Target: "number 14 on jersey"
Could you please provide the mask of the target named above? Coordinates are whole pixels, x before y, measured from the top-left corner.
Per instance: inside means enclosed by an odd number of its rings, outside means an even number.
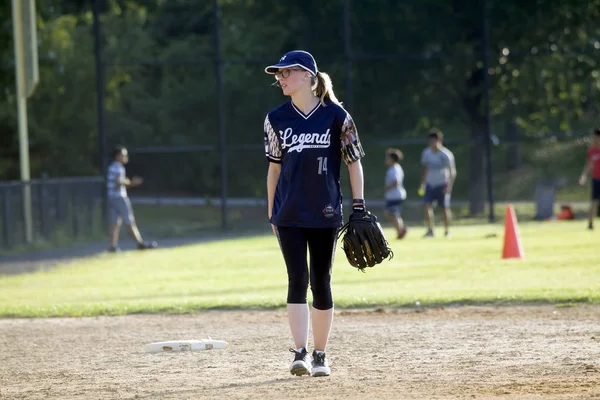
[[[327,174],[327,157],[319,157],[317,158],[318,162],[318,174],[320,175],[324,173]]]

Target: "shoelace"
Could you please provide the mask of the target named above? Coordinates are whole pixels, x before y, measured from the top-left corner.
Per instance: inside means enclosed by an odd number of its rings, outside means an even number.
[[[307,354],[307,352],[306,351],[302,352],[292,348],[289,349],[290,352],[295,353],[295,357],[294,361],[303,360],[304,360]]]

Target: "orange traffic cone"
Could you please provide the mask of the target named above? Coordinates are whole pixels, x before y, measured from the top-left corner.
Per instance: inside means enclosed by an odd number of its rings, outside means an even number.
[[[503,259],[512,258],[523,258],[524,254],[518,230],[518,225],[514,209],[512,205],[508,205],[506,209],[505,220],[505,230],[503,252],[502,257]]]

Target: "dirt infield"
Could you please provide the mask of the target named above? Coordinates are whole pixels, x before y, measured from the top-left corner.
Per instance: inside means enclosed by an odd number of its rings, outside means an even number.
[[[326,378],[292,377],[287,370],[292,357],[288,350],[291,343],[285,312],[255,311],[251,312],[217,311],[178,316],[146,315],[72,319],[0,319],[0,399],[293,399],[304,398],[327,399],[493,399],[600,399],[600,306],[561,308],[543,307],[468,307],[422,310],[341,311],[337,313],[328,352],[333,376]],[[230,341],[229,349],[202,352],[146,354],[142,346],[151,341],[208,337]]]

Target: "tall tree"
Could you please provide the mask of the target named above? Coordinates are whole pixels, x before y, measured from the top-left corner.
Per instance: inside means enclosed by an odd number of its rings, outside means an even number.
[[[345,69],[343,1],[293,0],[278,2],[247,0],[220,0],[221,14],[220,26],[227,138],[234,184],[230,193],[262,195],[265,187],[256,170],[263,167],[261,154],[244,146],[260,143],[263,114],[284,99],[271,85],[273,79],[262,72],[265,65],[291,49],[304,48],[315,54],[321,70],[331,73],[338,98],[346,99],[345,77],[349,72],[354,103],[353,114],[364,134],[376,139],[423,138],[423,130],[436,124],[451,137],[474,138],[469,154],[461,154],[461,187],[469,193],[472,214],[481,212],[484,202],[483,111],[482,106],[483,84],[481,3],[464,0],[348,0],[351,12],[350,37],[352,70]],[[213,3],[200,0],[105,0],[102,14],[104,59],[106,63],[106,115],[110,144],[121,142],[134,147],[159,146],[217,145],[217,130]],[[526,136],[553,131],[573,132],[597,114],[598,67],[600,0],[538,0],[529,2],[488,0],[490,21],[492,105],[494,131],[508,120],[514,121]],[[39,3],[41,82],[30,104],[30,130],[33,177],[45,170],[56,176],[97,172],[94,71],[90,8],[87,2],[52,1]],[[7,93],[0,111],[0,153],[0,178],[18,177],[18,160],[13,78],[10,3],[0,6],[5,34],[0,41],[0,61],[5,72],[0,79]],[[148,157],[144,163],[161,173],[168,190],[184,187],[206,195],[219,193],[218,157],[214,151],[188,157],[175,173],[166,167],[177,163]],[[377,179],[368,179],[370,192],[378,193]]]

